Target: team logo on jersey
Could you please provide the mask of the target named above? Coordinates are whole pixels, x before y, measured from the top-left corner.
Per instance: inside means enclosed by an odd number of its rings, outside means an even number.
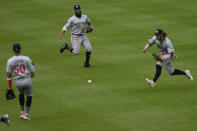
[[[78,22],[77,24],[76,22],[76,26],[75,31],[77,33],[81,33],[84,28],[84,26],[83,22]]]

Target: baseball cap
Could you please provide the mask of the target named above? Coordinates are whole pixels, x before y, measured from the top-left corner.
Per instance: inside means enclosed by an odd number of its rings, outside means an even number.
[[[20,43],[14,43],[13,46],[13,50],[16,52],[20,51],[21,48]]]
[[[74,10],[80,10],[80,8],[81,10],[80,5],[74,5]]]
[[[161,29],[156,29],[155,34],[157,36],[158,36],[164,33],[165,32]]]

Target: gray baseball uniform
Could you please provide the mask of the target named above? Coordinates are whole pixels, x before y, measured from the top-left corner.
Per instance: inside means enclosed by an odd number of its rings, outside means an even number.
[[[79,18],[74,15],[68,20],[68,21],[62,29],[66,31],[68,28],[72,28],[71,35],[71,41],[73,49],[73,54],[79,54],[80,52],[80,45],[84,45],[83,46],[86,50],[88,52],[92,51],[92,48],[90,42],[86,36],[84,32],[85,30],[85,24],[86,24],[90,23],[90,19],[85,15],[82,15],[81,18]]]
[[[154,44],[156,44],[158,48],[160,51],[160,53],[165,60],[166,61],[162,62],[158,61],[160,62],[156,63],[162,67],[164,66],[169,73],[172,74],[174,72],[174,68],[172,64],[172,60],[173,60],[177,57],[173,56],[172,59],[169,55],[169,53],[173,53],[174,51],[174,49],[170,40],[166,37],[164,41],[162,42],[161,42],[155,38],[157,37],[155,36],[153,36],[151,40],[150,38],[149,41],[147,45],[145,47],[146,49],[150,47]]]
[[[7,63],[6,71],[12,73],[15,80],[15,85],[20,95],[21,94],[26,94],[28,96],[32,96],[33,94],[33,89],[31,77],[31,72],[35,72],[35,69],[33,64],[30,58],[29,57],[20,55],[21,56],[14,56],[9,59]]]

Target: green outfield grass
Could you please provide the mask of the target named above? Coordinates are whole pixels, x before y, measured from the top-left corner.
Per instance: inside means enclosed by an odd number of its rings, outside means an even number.
[[[197,129],[197,81],[197,39],[196,35],[197,29],[197,0],[107,0],[82,0],[74,2],[70,0],[1,0],[0,5],[0,111],[0,115],[8,113],[11,121],[11,126],[0,123],[0,131],[98,131],[193,131]],[[22,54],[30,57],[35,64],[36,72],[33,82],[34,88],[34,93],[32,107],[30,111],[31,121],[24,121],[19,118],[20,110],[18,99],[18,94],[16,99],[12,101],[5,100],[5,90],[7,86],[6,74],[5,69],[8,58],[12,56],[12,44],[15,42],[20,42],[22,47]],[[59,49],[63,41],[59,39],[59,34],[62,27],[69,17],[73,15],[73,4],[80,4],[82,8],[82,12],[88,15],[94,26],[95,30],[91,33],[87,35],[93,47],[91,60],[92,68],[87,69],[83,67],[85,56],[85,50],[81,47],[81,52],[78,56],[74,56],[68,52],[59,53]],[[178,58],[174,62],[174,66],[179,69],[190,69],[194,79],[193,83],[183,76],[170,76],[164,68],[160,78],[155,88],[149,88],[145,81],[146,76],[152,80],[155,70],[155,62],[151,56],[152,52],[159,53],[156,46],[152,47],[145,56],[141,51],[149,39],[153,36],[154,30],[159,27],[162,28],[168,33],[168,37],[172,40]],[[70,32],[67,32],[65,39],[70,42]],[[90,78],[93,82],[90,84],[87,82]],[[14,86],[13,87],[16,94],[17,92]]]

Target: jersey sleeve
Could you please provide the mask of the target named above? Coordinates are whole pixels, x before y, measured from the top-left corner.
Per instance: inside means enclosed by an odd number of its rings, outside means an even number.
[[[167,49],[168,53],[173,53],[174,52],[174,48],[170,40],[168,38],[167,43]]]
[[[150,48],[154,43],[155,45],[156,36],[153,36],[152,38],[148,40],[148,42],[145,47],[145,49]]]
[[[88,17],[87,15],[86,17],[86,24],[91,23],[91,21]]]
[[[28,60],[28,67],[30,71],[31,72],[35,72],[34,64],[33,63],[31,59],[29,57]]]
[[[155,44],[156,36],[154,36],[150,39],[149,39],[148,43],[150,46],[154,44]]]
[[[71,18],[70,18],[67,23],[63,26],[62,30],[66,30],[72,26],[72,22],[73,23]]]
[[[7,61],[6,72],[12,72],[11,64],[9,60]]]

